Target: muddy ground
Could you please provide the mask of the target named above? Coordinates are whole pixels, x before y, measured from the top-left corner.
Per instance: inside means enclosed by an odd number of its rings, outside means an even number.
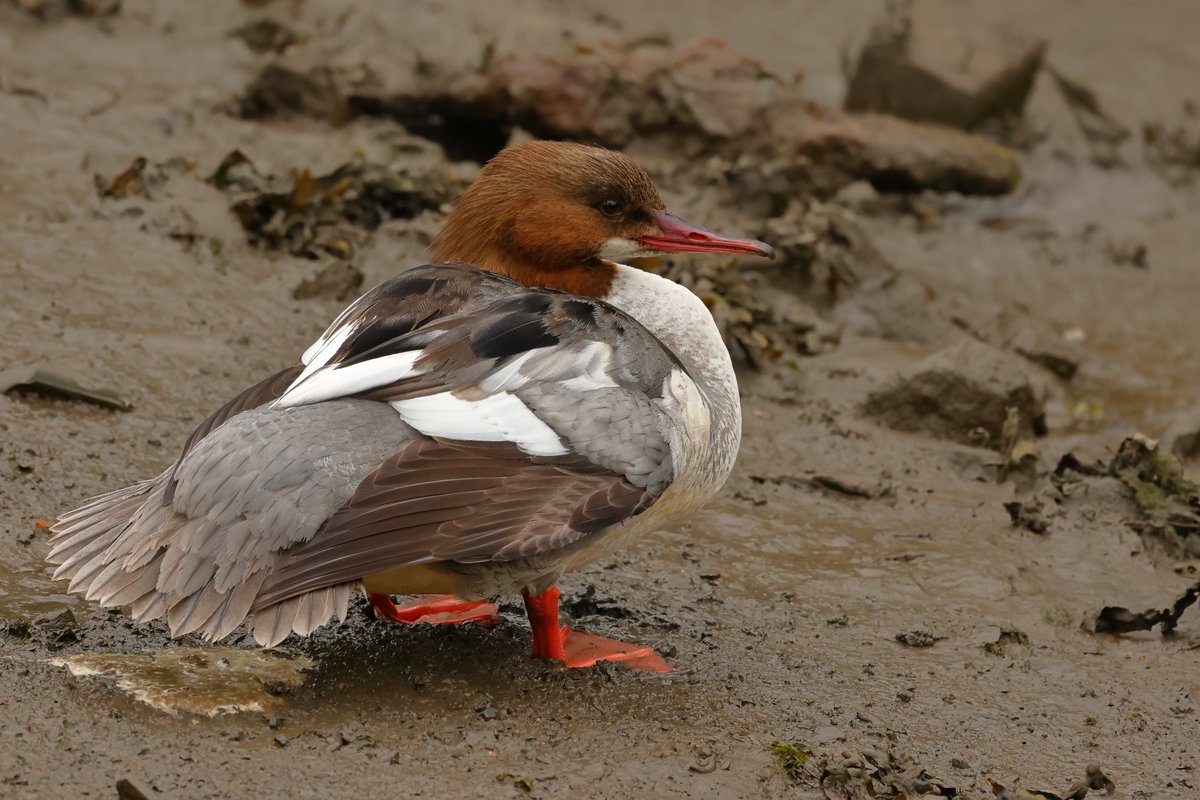
[[[1194,106],[1200,5],[1184,1],[918,2],[922,17],[948,29],[976,33],[999,18],[1028,37],[1044,37],[1048,63],[1094,91],[1110,121],[1131,134],[1116,145],[1084,130],[1047,70],[1039,72],[1022,123],[990,132],[1012,147],[1023,177],[1013,191],[992,198],[869,182],[774,184],[783,202],[762,203],[757,164],[735,166],[752,135],[714,137],[673,122],[621,142],[653,175],[680,214],[735,232],[787,240],[790,254],[776,264],[670,262],[659,265],[711,295],[744,365],[745,432],[738,468],[719,499],[691,520],[563,582],[576,623],[585,629],[653,644],[677,668],[665,677],[606,667],[570,673],[528,659],[528,634],[515,605],[497,628],[412,629],[376,624],[360,603],[347,622],[283,650],[316,663],[301,685],[278,692],[273,709],[209,716],[169,715],[131,698],[110,679],[74,677],[50,660],[85,653],[147,654],[198,643],[132,624],[65,594],[44,564],[47,520],[94,494],[155,474],[170,463],[187,433],[227,396],[294,360],[355,291],[420,261],[447,203],[479,163],[446,161],[438,137],[456,154],[479,157],[497,138],[522,135],[519,115],[478,120],[479,137],[447,134],[424,108],[425,137],[408,132],[381,98],[458,79],[512,52],[590,59],[598,42],[680,45],[699,35],[719,36],[780,80],[769,83],[836,109],[846,88],[845,57],[864,41],[882,2],[358,4],[333,0],[179,3],[0,0],[0,368],[43,363],[90,386],[115,387],[133,410],[118,411],[33,392],[0,395],[0,797],[992,797],[993,783],[1064,793],[1095,763],[1127,798],[1181,798],[1196,795],[1200,613],[1185,613],[1172,637],[1157,630],[1116,635],[1089,632],[1100,606],[1169,607],[1197,579],[1193,510],[1180,488],[1178,514],[1158,517],[1109,473],[1120,442],[1134,431],[1192,458],[1195,479],[1200,428],[1200,198],[1192,178],[1200,161]],[[350,161],[411,177],[378,219],[343,206],[337,180],[309,184]],[[308,78],[278,108],[247,90],[276,61]],[[253,202],[241,216],[230,211],[267,190],[286,193],[301,219],[298,228],[273,228]],[[1197,149],[1164,160],[1143,138],[1144,125],[1179,126]],[[204,181],[234,149],[253,162],[242,186]],[[257,26],[241,37],[230,32],[266,17],[283,27]]]

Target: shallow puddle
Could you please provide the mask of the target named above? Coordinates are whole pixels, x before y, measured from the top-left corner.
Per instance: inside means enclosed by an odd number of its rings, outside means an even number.
[[[148,653],[86,653],[50,660],[52,665],[67,668],[74,677],[102,676],[115,679],[116,686],[141,702],[168,714],[190,713],[209,717],[246,711],[261,712],[274,710],[282,700],[275,692],[300,686],[314,662],[305,656],[269,651],[214,647],[210,648],[175,648]]]

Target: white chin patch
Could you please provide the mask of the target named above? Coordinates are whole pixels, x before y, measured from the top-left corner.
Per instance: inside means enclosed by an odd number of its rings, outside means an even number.
[[[637,241],[614,237],[605,241],[596,254],[599,258],[616,263],[623,263],[628,260],[646,257],[653,254]]]

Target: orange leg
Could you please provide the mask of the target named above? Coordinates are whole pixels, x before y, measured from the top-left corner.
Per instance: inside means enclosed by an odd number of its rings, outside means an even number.
[[[644,671],[670,672],[667,663],[649,647],[621,642],[559,626],[558,615],[560,592],[555,586],[538,595],[525,594],[524,599],[533,634],[533,658],[562,661],[567,667],[589,667],[602,660],[621,661],[631,668]]]
[[[368,598],[376,617],[408,624],[461,624],[465,622],[474,622],[485,625],[493,624],[499,620],[498,609],[495,604],[480,600],[467,601],[450,595],[418,595],[416,600],[398,607],[387,594],[368,593]]]

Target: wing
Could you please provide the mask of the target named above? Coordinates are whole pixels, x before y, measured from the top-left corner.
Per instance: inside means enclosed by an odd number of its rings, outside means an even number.
[[[299,366],[271,377],[231,401],[199,428],[178,463],[157,479],[111,494],[63,517],[55,526],[51,560],[61,564],[56,576],[72,578],[71,589],[109,606],[131,603],[137,620],[166,615],[174,634],[195,630],[218,639],[256,610],[256,639],[275,644],[292,629],[305,634],[344,608],[352,582],[377,571],[429,561],[500,562],[546,555],[637,515],[654,503],[680,470],[680,381],[691,381],[663,345],[634,320],[601,302],[530,288],[466,266],[436,265],[412,269],[360,298],[306,353]]]
[[[643,512],[661,495],[677,474],[672,454],[680,440],[679,415],[672,412],[682,368],[656,338],[627,315],[603,303],[551,291],[510,287],[500,295],[366,348],[344,347],[318,368],[300,377],[274,404],[282,409],[350,397],[386,402],[421,436],[378,467],[312,539],[284,553],[256,601],[257,609],[309,591],[400,566],[435,561],[505,561],[542,556]],[[333,330],[330,342],[354,338]]]
[[[307,370],[312,371],[331,361],[369,348],[375,343],[409,332],[430,321],[458,311],[471,299],[490,298],[510,287],[506,279],[477,270],[444,265],[425,265],[408,271],[374,288],[345,309],[314,344],[307,349],[297,365],[281,370],[240,393],[221,406],[193,431],[185,442],[178,461],[172,468],[166,499],[172,499],[176,482],[175,474],[181,460],[205,436],[237,414],[275,401]]]

